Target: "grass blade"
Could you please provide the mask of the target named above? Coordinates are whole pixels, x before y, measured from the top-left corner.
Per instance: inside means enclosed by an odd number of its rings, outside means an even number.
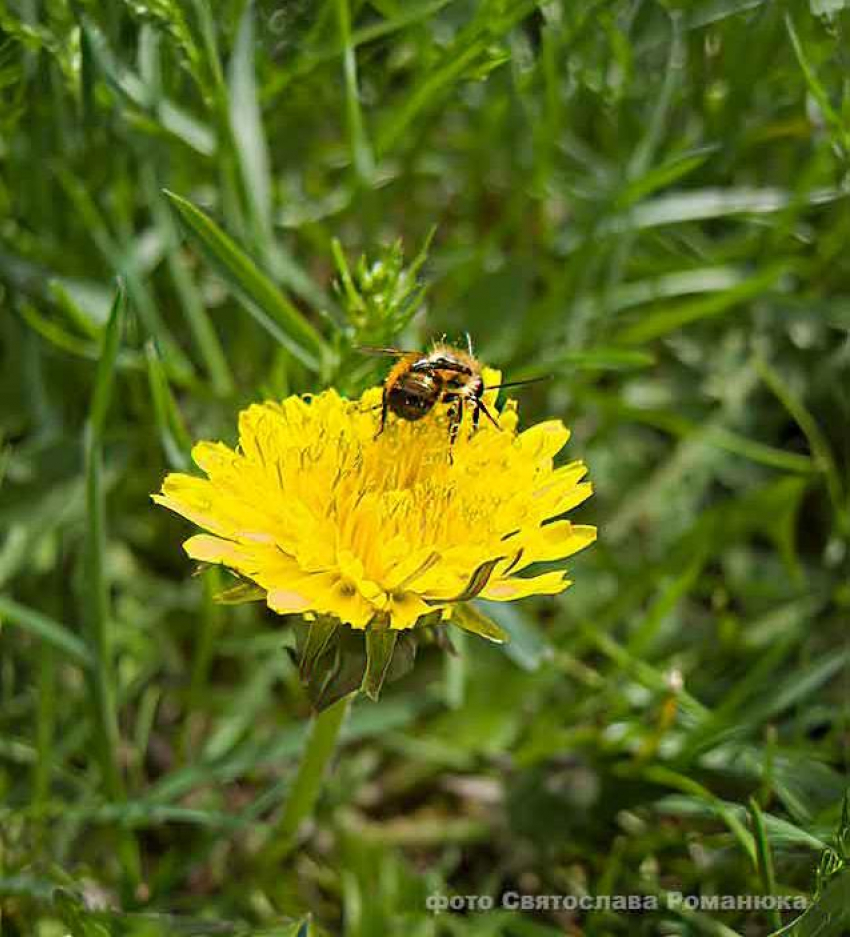
[[[807,440],[816,466],[824,475],[828,493],[833,505],[837,518],[846,531],[850,524],[844,502],[843,485],[827,439],[817,422],[802,401],[798,399],[788,385],[764,358],[757,356],[753,360],[753,366],[766,385],[781,403],[800,428]]]
[[[846,152],[850,138],[845,127],[845,122],[832,106],[828,92],[819,79],[812,66],[800,40],[790,13],[786,11],[785,16],[786,29],[808,89],[817,102],[819,108],[824,118],[838,138]]]
[[[771,289],[790,268],[789,263],[777,263],[762,272],[723,292],[649,312],[636,323],[622,332],[621,341],[627,344],[640,344],[673,332],[687,325],[705,318],[718,316],[741,304],[751,301]]]
[[[85,436],[86,469],[87,523],[85,551],[86,589],[86,612],[89,640],[94,661],[90,679],[95,722],[95,730],[105,789],[111,798],[119,800],[123,789],[118,763],[118,729],[113,678],[108,587],[105,569],[105,524],[102,479],[102,438],[107,412],[112,396],[116,363],[126,309],[126,300],[123,285],[119,284],[103,339]]]
[[[143,176],[153,219],[159,229],[166,247],[166,262],[180,302],[180,307],[190,329],[197,349],[216,394],[220,396],[232,394],[234,383],[229,365],[218,336],[188,267],[187,259],[180,249],[179,235],[175,221],[163,198],[152,169]]]
[[[750,804],[750,813],[752,821],[758,868],[764,894],[768,896],[776,895],[776,884],[772,858],[762,813],[755,799],[751,797]],[[782,920],[778,909],[774,908],[768,912],[773,929],[779,929],[782,925]]]
[[[229,70],[229,116],[232,142],[237,155],[254,229],[255,241],[267,257],[271,237],[271,209],[272,205],[268,147],[263,130],[254,71],[254,7],[252,2],[247,2],[243,11]]]
[[[474,605],[469,603],[465,603],[457,606],[452,616],[451,622],[463,630],[477,635],[497,644],[503,644],[509,641],[510,637],[506,631]]]
[[[203,252],[214,268],[234,290],[247,309],[268,332],[310,370],[317,371],[326,352],[326,346],[321,336],[302,314],[277,288],[274,284],[238,246],[203,212],[187,200],[170,191],[165,190],[185,229],[193,241]]]
[[[63,652],[77,663],[85,667],[91,666],[93,657],[86,644],[65,626],[36,610],[22,605],[7,597],[0,596],[0,623],[11,623]]]
[[[156,344],[153,340],[149,340],[145,348],[148,370],[148,376],[155,416],[162,446],[171,467],[178,470],[186,470],[190,464],[189,454],[192,447],[192,441],[184,425],[169,385]]]
[[[390,629],[386,625],[373,623],[366,632],[367,665],[363,683],[363,689],[369,698],[376,702],[379,698],[381,690],[394,652],[398,632]]]
[[[356,55],[352,40],[351,12],[349,0],[336,0],[340,39],[343,49],[343,58],[347,122],[354,167],[360,182],[365,185],[370,183],[374,173],[374,161],[370,145],[365,131],[359,93]]]

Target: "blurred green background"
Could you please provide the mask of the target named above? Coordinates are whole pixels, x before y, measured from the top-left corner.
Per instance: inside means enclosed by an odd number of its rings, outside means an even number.
[[[666,909],[665,893],[802,895],[817,902],[791,933],[848,934],[848,826],[840,817],[847,775],[850,486],[850,345],[848,12],[844,0],[703,0],[691,3],[513,0],[215,0],[8,0],[0,6],[0,539],[0,929],[3,935],[463,935],[764,935],[794,920],[790,913]],[[213,604],[223,576],[193,572],[180,546],[190,526],[149,503],[167,469],[184,466],[191,439],[234,439],[237,409],[254,400],[336,386],[350,393],[380,379],[382,363],[351,351],[358,342],[415,344],[469,330],[483,359],[511,377],[555,376],[518,393],[524,422],[558,416],[574,429],[567,456],[588,461],[597,493],[574,516],[600,527],[600,542],[570,562],[576,584],[564,596],[486,608],[514,638],[504,649],[467,637],[454,658],[432,649],[376,703],[356,702],[335,767],[297,851],[282,862],[264,861],[296,766],[310,710],[284,646],[293,642],[288,623],[256,607]],[[504,891],[535,895],[631,894],[658,897],[657,912],[498,910]],[[497,910],[430,913],[426,896],[494,895]],[[123,330],[105,330],[119,277],[127,292]],[[399,270],[398,238],[411,264],[436,227],[419,279]],[[340,289],[342,257],[354,279]]]

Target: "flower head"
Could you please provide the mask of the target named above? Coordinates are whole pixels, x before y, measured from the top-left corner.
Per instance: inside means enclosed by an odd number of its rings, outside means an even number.
[[[453,607],[476,596],[499,601],[560,592],[570,584],[561,570],[527,575],[532,564],[562,560],[594,541],[596,528],[573,524],[561,516],[592,494],[581,461],[555,467],[553,459],[570,437],[560,420],[542,422],[518,434],[516,404],[511,400],[497,413],[494,390],[485,395],[485,403],[496,415],[499,428],[485,423],[471,433],[468,414],[451,452],[445,415],[438,406],[428,417],[414,423],[392,418],[376,437],[381,388],[371,388],[357,401],[347,401],[335,391],[249,406],[239,417],[239,443],[235,450],[220,442],[198,442],[191,456],[207,478],[171,473],[154,499],[207,531],[187,539],[183,548],[195,560],[224,565],[263,589],[268,606],[277,613],[330,616],[359,630],[378,620],[395,629],[407,629],[434,611],[450,617]],[[498,373],[485,368],[485,384],[498,384]]]

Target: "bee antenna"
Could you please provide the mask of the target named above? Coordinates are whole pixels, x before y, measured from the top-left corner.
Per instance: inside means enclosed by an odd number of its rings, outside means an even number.
[[[487,385],[485,389],[488,391],[496,389],[506,388],[520,386],[548,381],[554,379],[554,375],[547,375],[528,379],[502,383],[495,385]]]

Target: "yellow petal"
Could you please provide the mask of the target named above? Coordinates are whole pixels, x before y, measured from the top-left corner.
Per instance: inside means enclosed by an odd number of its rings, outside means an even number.
[[[548,420],[535,425],[517,436],[516,443],[526,456],[535,460],[550,459],[562,449],[569,439],[571,433],[560,420]]]
[[[392,593],[386,608],[390,615],[390,625],[392,629],[401,630],[413,627],[419,618],[433,611],[432,607],[427,604],[413,592],[409,591],[401,593]]]
[[[510,601],[536,594],[545,595],[560,593],[572,583],[565,579],[563,572],[557,571],[543,574],[535,577],[525,578],[511,577],[492,580],[481,594],[482,598],[497,601]]]
[[[557,469],[536,486],[528,505],[529,512],[541,519],[547,519],[561,514],[585,500],[593,493],[589,483],[580,484],[580,480],[586,475],[587,469],[583,462],[574,462]]]
[[[317,598],[317,605],[324,613],[334,615],[343,622],[356,629],[364,629],[374,616],[376,609],[370,602],[365,599],[352,581],[340,577],[336,583],[321,596]]]
[[[575,525],[566,520],[545,524],[541,527],[524,534],[522,542],[517,544],[523,551],[520,559],[513,567],[513,571],[519,571],[536,562],[546,562],[564,559],[576,553],[595,541],[597,533],[595,526]],[[514,544],[512,539],[509,543]]]
[[[221,442],[199,442],[193,447],[191,455],[194,462],[200,468],[209,476],[224,469],[231,469],[239,460],[239,456],[231,449]]]
[[[252,559],[250,551],[243,546],[232,541],[208,535],[195,535],[184,542],[183,547],[189,556],[201,562],[222,564],[237,569]]]
[[[220,535],[227,536],[233,533],[233,526],[215,510],[213,498],[215,492],[209,481],[182,474],[172,473],[164,481],[162,494],[153,495],[152,500],[200,526]]]

